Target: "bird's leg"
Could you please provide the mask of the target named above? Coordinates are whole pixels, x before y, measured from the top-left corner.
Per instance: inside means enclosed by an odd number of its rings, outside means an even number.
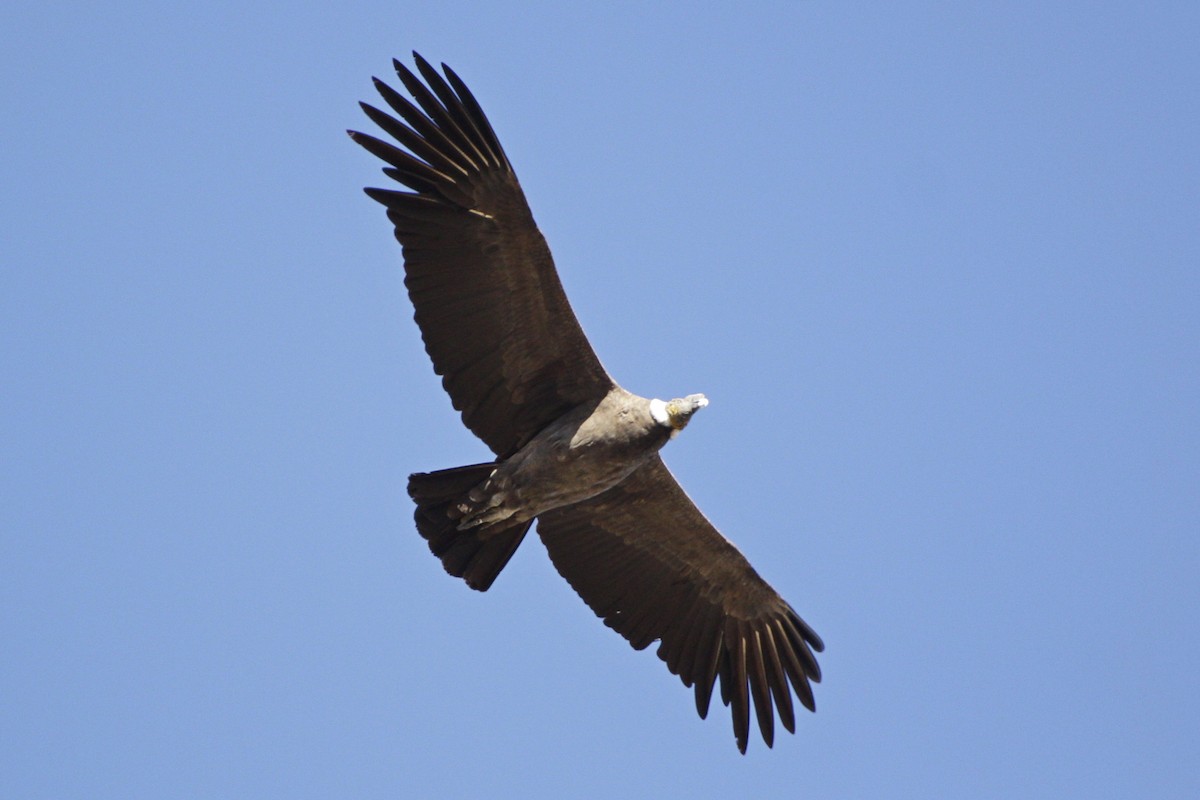
[[[453,515],[459,519],[457,530],[463,530],[502,521],[512,516],[516,509],[504,507],[509,495],[506,490],[510,482],[506,478],[497,474],[498,470],[493,472],[486,480],[468,492],[465,499],[453,506]]]

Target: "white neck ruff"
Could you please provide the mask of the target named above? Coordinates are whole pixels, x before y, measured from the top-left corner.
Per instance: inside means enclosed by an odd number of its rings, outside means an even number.
[[[659,399],[652,399],[650,402],[650,412],[653,419],[658,423],[671,428],[671,425],[666,402]]]

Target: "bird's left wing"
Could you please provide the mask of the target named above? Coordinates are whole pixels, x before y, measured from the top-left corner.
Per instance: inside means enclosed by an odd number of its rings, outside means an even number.
[[[746,752],[751,697],[762,736],[769,747],[774,741],[774,708],[785,728],[794,733],[792,690],[806,708],[815,709],[810,683],[820,681],[820,670],[812,652],[824,649],[820,638],[757,573],[739,551],[703,516],[656,455],[619,485],[591,499],[544,513],[538,519],[538,530],[558,571],[595,613],[639,650],[659,640],[658,655],[686,686],[694,686],[697,711],[705,718],[715,682],[719,676],[723,703],[732,706],[733,725],[739,750]]]
[[[453,71],[443,65],[444,77],[414,52],[420,78],[397,61],[394,65],[413,102],[377,79],[376,88],[397,117],[363,103],[367,115],[405,149],[363,133],[349,132],[355,141],[390,165],[383,171],[412,191],[368,189],[366,193],[385,206],[403,250],[407,287],[427,351],[464,423],[502,459],[511,455],[548,424],[576,405],[599,402],[614,386],[584,334],[568,302],[547,245],[534,220],[516,176],[490,124],[473,95]]]

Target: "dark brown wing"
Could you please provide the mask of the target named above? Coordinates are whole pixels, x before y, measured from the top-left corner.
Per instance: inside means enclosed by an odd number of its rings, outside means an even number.
[[[566,298],[547,246],[535,223],[514,172],[486,117],[464,83],[443,64],[445,78],[414,52],[423,82],[397,61],[397,75],[417,103],[412,103],[376,79],[379,94],[403,121],[364,103],[365,113],[408,151],[370,136],[351,131],[351,138],[390,165],[384,172],[413,191],[367,189],[367,194],[384,205],[403,249],[407,286],[426,348],[463,422],[501,458],[511,455],[543,427],[576,405],[603,397],[614,385],[590,346]]]
[[[697,711],[705,718],[716,678],[720,677],[722,702],[731,706],[738,748],[746,752],[751,697],[765,743],[773,745],[773,707],[788,732],[795,732],[790,686],[806,709],[815,710],[810,683],[820,681],[820,671],[812,651],[824,650],[820,638],[756,572],[738,550],[709,523],[671,475],[658,455],[619,485],[587,501],[545,513],[538,518],[538,531],[556,568],[598,616],[640,650],[659,640],[658,654],[686,686],[694,686]]]

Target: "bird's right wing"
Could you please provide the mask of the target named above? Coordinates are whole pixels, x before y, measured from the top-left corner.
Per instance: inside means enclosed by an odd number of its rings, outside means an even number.
[[[657,455],[620,484],[590,499],[540,515],[537,528],[555,566],[592,610],[639,650],[658,640],[658,655],[687,686],[694,686],[697,711],[705,718],[716,679],[720,678],[722,701],[731,707],[738,748],[746,752],[751,697],[763,737],[769,747],[773,742],[773,706],[787,731],[794,732],[792,690],[806,708],[815,709],[810,683],[820,681],[820,670],[812,652],[824,649],[820,638],[756,572],[742,555],[698,510]]]
[[[415,100],[416,105],[377,79],[376,89],[401,120],[365,103],[361,107],[376,124],[408,150],[358,132],[349,132],[355,141],[390,165],[384,172],[413,191],[367,189],[367,194],[385,206],[403,250],[407,286],[426,348],[462,421],[502,459],[512,454],[549,423],[576,405],[601,399],[614,385],[588,342],[566,298],[546,242],[537,227],[509,161],[479,104],[455,73],[443,65],[444,77],[414,52],[423,82],[399,62],[394,62],[398,76]]]

